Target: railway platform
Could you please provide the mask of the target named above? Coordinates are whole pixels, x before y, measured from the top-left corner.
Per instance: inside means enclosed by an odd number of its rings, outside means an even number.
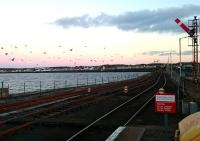
[[[174,129],[170,128],[167,128],[167,129],[162,126],[132,126],[126,127],[120,126],[122,127],[117,128],[107,139],[106,141],[173,141],[174,139]]]

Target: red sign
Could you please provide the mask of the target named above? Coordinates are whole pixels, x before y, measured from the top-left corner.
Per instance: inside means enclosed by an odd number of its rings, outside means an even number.
[[[175,94],[164,93],[164,94],[157,93],[155,96],[155,112],[166,113],[176,113],[176,105],[175,98]]]

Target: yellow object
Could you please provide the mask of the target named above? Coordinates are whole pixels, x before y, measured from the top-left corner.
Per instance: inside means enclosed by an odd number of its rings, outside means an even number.
[[[179,126],[180,135],[179,137],[180,141],[200,141],[200,112],[196,112],[196,113],[190,115],[185,118],[181,121],[180,121],[178,126]]]

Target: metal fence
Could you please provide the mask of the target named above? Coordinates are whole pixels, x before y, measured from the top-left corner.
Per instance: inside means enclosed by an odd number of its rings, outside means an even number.
[[[1,97],[3,93],[3,89],[6,88],[8,89],[8,93],[13,96],[17,94],[21,94],[21,95],[25,94],[44,93],[42,92],[54,91],[60,89],[66,89],[70,88],[87,86],[91,85],[102,84],[106,83],[115,82],[131,79],[136,78],[141,75],[138,74],[129,74],[127,75],[119,75],[111,76],[103,77],[105,76],[92,78],[85,77],[87,78],[78,78],[75,80],[69,80],[55,81],[57,80],[51,81],[47,81],[43,80],[39,81],[24,81],[23,83],[19,83],[17,82],[11,85],[9,83],[5,82],[2,81],[1,84]],[[140,74],[142,75],[144,74]]]

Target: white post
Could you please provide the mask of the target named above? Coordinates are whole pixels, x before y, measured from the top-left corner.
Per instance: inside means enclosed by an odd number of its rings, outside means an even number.
[[[170,74],[172,80],[172,60],[171,51],[170,53]]]
[[[180,69],[179,72],[180,70],[179,75],[180,79],[182,75],[182,67],[181,69],[182,64],[181,55],[182,57],[181,48],[181,40],[184,38],[188,38],[188,36],[184,37],[179,38],[179,65]]]
[[[177,108],[179,113],[180,109],[180,105],[179,107],[180,103],[179,105],[180,99],[179,101],[180,97],[180,89],[181,83],[182,69],[182,65],[181,54],[182,56],[181,51],[181,39],[186,38],[188,37],[182,37],[180,38],[179,39],[179,68],[180,66],[179,71],[179,78],[178,87],[177,100]]]
[[[182,73],[181,70],[182,72],[181,67],[181,39],[183,38],[179,38],[179,65],[180,69],[179,72],[180,70],[179,74],[180,80],[181,78]]]

